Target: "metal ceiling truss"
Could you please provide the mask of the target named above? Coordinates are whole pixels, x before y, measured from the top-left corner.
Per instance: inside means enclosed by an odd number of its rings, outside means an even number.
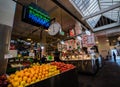
[[[107,8],[103,9],[102,10],[90,15],[83,17],[83,20],[85,20],[93,17],[104,13],[112,10],[116,8],[120,7],[120,4],[116,4],[114,5],[113,5]]]
[[[80,20],[70,11],[69,10],[67,7],[62,4],[60,0],[52,0],[52,1],[65,11],[69,14],[74,18],[80,22],[82,27],[85,29],[90,29],[84,24],[82,24],[84,23]]]

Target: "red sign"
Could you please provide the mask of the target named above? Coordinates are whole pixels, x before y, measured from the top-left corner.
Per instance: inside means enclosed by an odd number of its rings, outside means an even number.
[[[74,36],[75,34],[74,30],[72,28],[70,31],[70,36]]]
[[[87,47],[94,46],[95,45],[95,41],[94,34],[90,34],[92,35],[83,35],[82,37],[82,41],[83,47]]]

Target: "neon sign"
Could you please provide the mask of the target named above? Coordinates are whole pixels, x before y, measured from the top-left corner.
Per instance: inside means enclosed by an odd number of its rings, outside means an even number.
[[[42,26],[45,28],[48,28],[50,25],[50,17],[47,12],[43,9],[37,6],[36,4],[32,3],[27,6],[23,8],[23,13],[22,17],[23,15],[22,19],[23,21],[28,23],[39,27]]]

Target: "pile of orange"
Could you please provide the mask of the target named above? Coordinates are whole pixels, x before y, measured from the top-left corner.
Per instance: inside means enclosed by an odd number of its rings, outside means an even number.
[[[10,87],[23,87],[31,84],[45,79],[58,74],[61,72],[58,70],[57,71],[57,66],[52,65],[48,64],[43,64],[41,65],[35,65],[29,68],[23,69],[25,70],[17,71],[16,70],[15,74],[11,74],[8,78],[8,81],[11,83],[7,86]]]

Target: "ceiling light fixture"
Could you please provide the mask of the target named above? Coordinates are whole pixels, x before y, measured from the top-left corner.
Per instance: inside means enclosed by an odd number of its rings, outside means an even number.
[[[91,35],[91,32],[90,31],[86,29],[85,31],[86,35]]]
[[[77,36],[78,41],[79,40],[81,40],[83,39],[79,36]]]
[[[42,51],[44,48],[44,46],[41,46]]]
[[[97,44],[100,42],[96,41],[96,45]]]
[[[62,44],[65,44],[64,41],[59,42]]]
[[[31,38],[27,38],[28,41],[31,41]]]

